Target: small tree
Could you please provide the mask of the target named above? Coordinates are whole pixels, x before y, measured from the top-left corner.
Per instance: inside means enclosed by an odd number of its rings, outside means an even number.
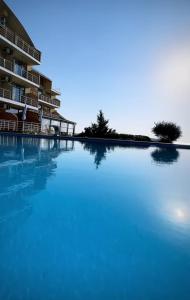
[[[182,134],[181,128],[174,123],[170,122],[163,122],[165,121],[161,122],[155,123],[155,125],[152,129],[152,132],[158,137],[159,137],[162,142],[167,142],[171,143],[176,140],[183,135]]]
[[[83,131],[82,135],[90,137],[105,137],[110,136],[116,134],[115,130],[112,129],[108,127],[109,120],[106,120],[102,111],[103,110],[100,110],[98,115],[97,116],[97,123],[92,123],[91,126],[84,128],[84,133]]]

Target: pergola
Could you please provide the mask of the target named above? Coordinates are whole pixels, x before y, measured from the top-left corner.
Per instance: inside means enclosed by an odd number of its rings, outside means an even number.
[[[75,133],[76,123],[65,118],[57,112],[53,112],[55,113],[47,114],[43,114],[43,118],[49,119],[50,120],[49,129],[50,131],[52,127],[53,127],[56,133],[62,135],[60,134],[67,135],[74,135]],[[54,123],[55,122],[57,123]]]

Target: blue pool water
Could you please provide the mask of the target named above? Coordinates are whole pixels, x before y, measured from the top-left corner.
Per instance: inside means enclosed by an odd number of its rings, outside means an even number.
[[[101,144],[32,139],[27,138],[23,139],[0,136],[0,300],[36,300],[40,299],[91,300],[125,300],[164,300],[190,300],[190,167],[190,150],[173,150],[150,148],[131,148]]]

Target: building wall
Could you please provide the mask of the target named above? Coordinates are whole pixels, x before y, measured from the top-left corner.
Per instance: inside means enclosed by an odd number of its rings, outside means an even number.
[[[34,49],[34,45],[32,41],[22,25],[3,0],[0,0],[0,17],[4,17],[0,25],[0,34],[8,41],[1,43],[2,40],[0,35],[0,57],[7,60],[6,63],[6,74],[0,65],[0,88],[9,91],[10,99],[16,102],[12,103],[11,100],[7,105],[8,97],[6,96],[6,101],[0,100],[0,119],[4,118],[2,112],[11,112],[18,116],[19,120],[26,103],[28,106],[26,122],[39,122],[40,118],[36,113],[33,115],[28,112],[36,110],[40,115],[42,111],[46,112],[51,118],[56,116],[51,114],[55,111],[55,108],[60,106],[60,100],[54,101],[59,93],[52,89],[52,80],[32,69],[34,65],[39,64],[40,58],[40,52],[36,49]],[[67,124],[62,123],[60,127],[60,121],[52,120],[51,126],[59,126],[61,132],[67,132]],[[43,132],[48,132],[50,128],[50,120],[43,118],[41,126]],[[36,75],[40,78],[39,87],[36,87],[37,83],[32,81],[32,79],[25,76],[26,72],[30,72],[31,74]],[[28,46],[24,43],[20,46],[14,44],[21,40],[17,37],[21,37],[28,45]],[[10,77],[10,82],[2,82],[4,76]],[[40,94],[49,98],[44,98],[39,101]],[[5,31],[10,33],[9,37],[6,36]],[[4,51],[7,47],[12,51]],[[36,61],[35,56],[37,52],[38,59]],[[16,103],[21,101],[22,105]],[[9,70],[7,70],[7,66],[10,66]],[[53,127],[51,127],[51,131],[54,131]],[[34,51],[32,55],[30,50]],[[14,74],[14,75],[10,73],[11,70]],[[23,45],[27,46],[23,49]],[[7,94],[7,92],[3,95]]]

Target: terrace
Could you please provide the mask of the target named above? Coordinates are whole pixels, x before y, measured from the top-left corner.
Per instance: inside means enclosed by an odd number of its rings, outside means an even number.
[[[41,52],[35,48],[31,46],[26,42],[18,35],[10,29],[7,27],[3,25],[0,25],[0,36],[2,36],[4,41],[5,38],[8,42],[13,44],[19,49],[32,59],[36,61],[35,62],[39,64],[41,60]]]
[[[26,80],[31,83],[35,85],[36,86],[38,86],[40,81],[39,76],[36,75],[23,69],[18,72],[16,70],[15,65],[12,61],[5,59],[1,57],[0,58],[0,67],[4,72],[4,70],[8,70],[9,75],[10,73],[16,77],[17,77],[25,81]]]
[[[28,105],[33,107],[38,108],[38,100],[24,95],[25,96],[21,96],[20,101],[16,101],[13,99],[11,90],[7,90],[7,89],[0,88],[0,98],[5,99],[7,99],[7,101],[11,101],[12,104],[13,100],[15,102],[15,106],[23,106],[27,104]]]
[[[18,132],[31,133],[36,134],[40,132],[40,124],[36,123],[22,121],[4,120],[0,119],[0,131],[9,132]]]
[[[51,105],[52,106],[56,107],[60,107],[60,100],[56,99],[52,99],[49,97],[42,94],[39,96],[39,100],[41,103],[41,101]]]

